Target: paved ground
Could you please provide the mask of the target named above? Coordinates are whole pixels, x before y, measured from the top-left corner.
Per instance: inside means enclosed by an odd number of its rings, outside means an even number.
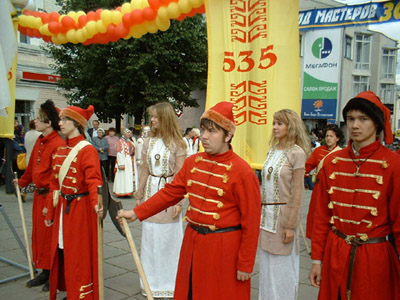
[[[147,299],[140,294],[139,283],[139,277],[127,241],[116,230],[109,217],[107,217],[104,224],[104,249],[105,299],[110,300],[123,300],[128,299],[143,300]],[[25,283],[30,278],[26,277],[0,284],[0,299],[5,300],[43,300],[48,299],[48,293],[42,292],[40,287],[30,289],[25,287]],[[27,266],[27,261],[5,219],[2,213],[0,215],[0,257]],[[317,299],[318,290],[309,285],[308,274],[311,263],[310,257],[307,253],[303,239],[301,239],[300,277],[299,300],[310,300]],[[14,195],[6,195],[4,185],[0,187],[0,205],[2,205],[2,212],[6,212],[16,230],[17,233],[24,244],[23,232],[20,215],[18,207],[18,203]],[[0,263],[0,280],[28,272],[1,260]],[[27,196],[27,202],[23,204],[25,217],[29,237],[31,230],[31,219],[32,193]],[[137,249],[140,251],[140,245],[141,229],[140,222],[136,222],[130,225]],[[252,280],[252,300],[258,299],[258,262],[257,260]],[[305,218],[310,197],[310,191],[306,191],[306,204],[304,208],[303,219],[303,225],[305,229]],[[122,201],[125,208],[131,208],[133,205],[133,199],[127,199]],[[58,293],[58,299],[65,297],[65,293]]]

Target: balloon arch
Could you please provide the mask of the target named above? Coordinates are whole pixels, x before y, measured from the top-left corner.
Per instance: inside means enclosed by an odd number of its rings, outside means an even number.
[[[68,43],[72,43],[76,44],[81,43],[85,45],[96,44],[106,44],[110,42],[115,42],[121,39],[139,38],[148,33],[156,33],[158,30],[165,31],[169,28],[171,19],[182,20],[187,17],[191,17],[198,13],[205,13],[204,0],[133,0],[129,3],[124,3],[123,5],[112,10],[104,9],[99,9],[92,11],[86,13],[82,11],[71,11],[66,15],[61,15],[56,12],[49,13],[43,12],[26,10],[18,19],[18,30],[23,34],[32,37],[40,38],[47,42],[53,43],[58,45]]]

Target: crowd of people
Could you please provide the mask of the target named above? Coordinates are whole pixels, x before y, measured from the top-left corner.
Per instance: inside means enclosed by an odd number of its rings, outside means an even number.
[[[66,291],[68,299],[99,299],[97,242],[97,220],[104,212],[98,205],[97,188],[105,179],[113,184],[113,196],[134,198],[132,209],[119,212],[118,220],[142,221],[141,259],[154,299],[197,300],[250,299],[251,279],[256,257],[259,256],[259,300],[279,299],[286,300],[297,299],[299,284],[299,239],[306,181],[312,181],[312,193],[307,218],[306,236],[312,241],[312,264],[309,277],[313,286],[320,288],[319,299],[400,299],[400,265],[397,250],[400,246],[399,154],[386,147],[394,141],[390,126],[390,112],[373,92],[367,91],[349,100],[342,112],[349,138],[347,146],[342,145],[344,134],[337,125],[326,125],[320,145],[316,134],[310,135],[298,114],[290,109],[283,109],[273,114],[273,128],[266,157],[261,172],[261,182],[247,163],[234,152],[231,143],[236,131],[232,102],[221,102],[205,111],[200,118],[200,129],[188,127],[182,135],[173,108],[169,103],[158,103],[148,108],[149,125],[143,126],[139,137],[133,137],[133,128],[124,128],[119,138],[115,128],[103,129],[95,119],[90,130],[85,129],[94,111],[93,105],[85,109],[73,106],[58,110],[50,99],[42,104],[30,131],[24,137],[22,125],[15,125],[14,153],[29,152],[27,167],[15,181],[24,189],[33,183],[32,232],[33,264],[43,271],[27,283],[28,287],[42,286],[43,291],[50,291],[50,300],[56,300],[57,290]],[[147,295],[142,281],[141,293]],[[183,229],[182,220],[188,223]]]

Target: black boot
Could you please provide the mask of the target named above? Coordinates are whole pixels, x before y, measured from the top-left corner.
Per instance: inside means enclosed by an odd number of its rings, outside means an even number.
[[[30,288],[33,287],[39,286],[44,284],[48,281],[49,277],[49,275],[50,271],[48,270],[43,269],[41,273],[36,277],[33,279],[29,280],[26,284],[26,286]]]
[[[49,290],[49,281],[48,279],[44,285],[43,284],[42,291],[44,292],[48,292]]]

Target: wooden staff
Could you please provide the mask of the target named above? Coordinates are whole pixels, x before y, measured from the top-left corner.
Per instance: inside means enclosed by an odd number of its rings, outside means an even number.
[[[132,236],[127,220],[125,218],[121,218],[126,236],[127,239],[136,265],[139,273],[139,275],[143,283],[145,291],[146,291],[147,297],[148,300],[153,300],[152,292],[151,292],[145,273],[138,254]]]
[[[300,223],[299,225],[301,232],[307,251],[310,256],[311,254],[311,250],[308,244],[308,241],[307,241],[303,226],[301,222]]]
[[[102,216],[97,216],[98,238],[98,269],[99,291],[99,300],[104,300],[104,257],[103,236],[103,220]],[[97,190],[98,196],[98,208],[99,210],[103,208],[102,186],[98,186]]]
[[[14,172],[14,178],[16,181],[16,186],[17,198],[18,200],[20,213],[22,224],[24,236],[26,249],[28,262],[30,277],[32,280],[34,278],[34,274],[30,249],[25,221],[24,213],[19,184],[18,183],[18,176],[16,172]]]

